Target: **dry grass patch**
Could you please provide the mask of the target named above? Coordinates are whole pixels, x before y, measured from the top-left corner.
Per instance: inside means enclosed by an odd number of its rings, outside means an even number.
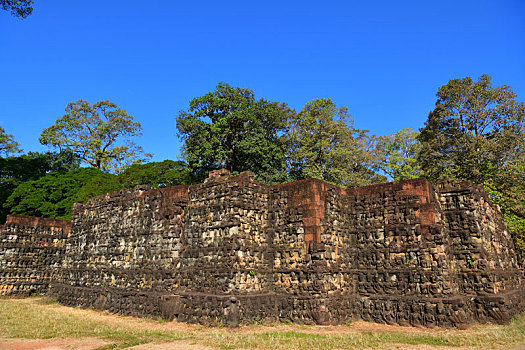
[[[278,324],[270,325],[254,325],[237,329],[217,328],[190,325],[174,322],[160,322],[156,320],[117,316],[102,312],[64,307],[47,298],[30,298],[24,299],[0,298],[0,335],[4,338],[22,338],[35,339],[96,337],[112,343],[107,348],[125,348],[141,344],[146,344],[182,341],[186,344],[197,344],[222,349],[369,349],[374,348],[429,349],[433,348],[496,349],[525,349],[525,316],[514,319],[510,325],[503,326],[491,325],[480,325],[466,331],[439,328],[433,329],[382,325],[363,322],[357,322],[347,326],[328,327]]]

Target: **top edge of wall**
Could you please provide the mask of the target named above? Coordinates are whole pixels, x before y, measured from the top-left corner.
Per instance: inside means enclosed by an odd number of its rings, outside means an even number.
[[[50,227],[54,227],[61,228],[68,231],[71,225],[71,220],[60,219],[44,218],[31,216],[15,215],[7,215],[7,217],[5,225],[12,224],[16,224],[26,226],[34,227],[39,226]]]

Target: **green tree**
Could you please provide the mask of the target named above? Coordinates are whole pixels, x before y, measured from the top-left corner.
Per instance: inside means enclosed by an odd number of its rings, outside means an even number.
[[[166,160],[162,162],[154,162],[143,164],[134,164],[128,168],[118,176],[118,180],[123,188],[132,188],[138,185],[147,185],[153,189],[184,184],[189,184],[193,182],[190,176],[191,175],[189,169],[185,163],[181,161]]]
[[[373,155],[370,149],[370,138],[366,135],[367,131],[355,129],[351,118],[346,107],[338,107],[331,99],[317,99],[307,103],[303,109],[292,121],[287,137],[289,147],[288,160],[290,174],[293,179],[316,178],[344,186],[361,186],[384,181],[385,177],[377,174],[371,170]]]
[[[79,159],[90,166],[107,171],[118,172],[131,163],[143,161],[142,156],[151,157],[151,154],[143,154],[143,149],[132,142],[131,138],[141,135],[142,128],[140,123],[133,121],[133,117],[127,114],[125,110],[121,109],[115,104],[108,101],[102,101],[91,104],[87,101],[80,100],[67,104],[66,110],[67,114],[58,119],[54,125],[48,128],[44,129],[39,139],[41,143],[61,150],[68,149],[75,153]]]
[[[93,168],[79,168],[66,173],[57,172],[48,174],[36,180],[28,181],[21,183],[11,194],[3,206],[12,214],[38,216],[42,217],[64,219],[71,219],[72,210],[74,202],[78,202],[82,194],[83,200],[87,200],[85,193],[81,192],[82,188],[96,179],[105,183],[111,182],[117,176],[101,172],[103,171]],[[96,186],[92,186],[91,197],[106,193],[107,188],[100,188]]]
[[[33,0],[0,0],[0,9],[7,11],[10,11],[12,15],[17,16],[15,17],[25,18],[31,14],[33,10]]]
[[[435,108],[429,115],[425,127],[421,129],[418,138],[421,143],[421,150],[418,157],[424,175],[433,182],[443,178],[450,178],[458,180],[469,180],[484,187],[500,205],[509,225],[518,248],[525,252],[525,235],[523,230],[525,217],[525,104],[516,100],[516,94],[507,86],[492,87],[490,76],[483,75],[475,82],[470,77],[450,80],[447,84],[439,88]]]
[[[0,126],[0,156],[8,156],[12,154],[20,153],[22,151],[19,147],[21,145],[13,140],[13,135],[8,134],[6,133],[4,128]]]
[[[395,181],[405,180],[420,177],[421,175],[421,169],[417,160],[417,155],[420,150],[420,144],[416,137],[420,134],[414,131],[410,128],[403,128],[394,134],[377,137],[374,152],[376,157],[374,169],[384,172]]]
[[[251,170],[261,182],[279,182],[286,178],[285,169],[284,146],[280,135],[286,128],[288,118],[294,113],[285,104],[267,101],[263,99],[256,100],[252,91],[248,89],[235,88],[223,83],[218,83],[216,90],[205,95],[191,100],[189,110],[179,112],[177,119],[177,126],[180,137],[184,140],[183,155],[195,177],[200,180],[204,179],[210,170],[225,168],[234,173]]]
[[[513,237],[516,248],[521,257],[522,263],[525,263],[525,182],[523,180],[525,172],[521,171],[520,173],[515,173],[522,175],[521,182],[509,181],[506,188],[503,191],[495,189],[495,186],[484,186],[486,191],[489,193],[493,202],[499,205],[505,215],[506,223]]]
[[[73,201],[76,202],[83,203],[97,196],[112,192],[117,191],[124,188],[120,183],[116,175],[100,172],[89,179],[73,196]]]
[[[0,158],[0,222],[4,222],[6,216],[10,212],[2,206],[15,188],[25,181],[36,180],[45,175],[51,172],[66,172],[78,168],[79,161],[72,152],[65,151],[60,153],[42,153],[30,152],[27,154],[15,157]]]
[[[450,80],[447,84],[439,88],[437,95],[438,99],[435,108],[429,115],[425,127],[421,129],[418,138],[421,143],[421,151],[418,157],[426,177],[434,181],[444,177],[449,177],[472,181],[479,184],[484,184],[488,181],[500,182],[497,178],[511,168],[515,169],[517,164],[522,160],[525,148],[524,120],[525,116],[525,105],[515,100],[516,95],[508,86],[492,87],[490,76],[482,75],[475,83],[470,77]]]

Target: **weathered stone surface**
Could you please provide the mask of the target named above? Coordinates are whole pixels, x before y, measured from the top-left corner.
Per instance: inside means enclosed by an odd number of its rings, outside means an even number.
[[[60,273],[54,275],[50,291],[62,304],[97,308],[128,315],[171,318],[192,323],[237,325],[260,320],[289,320],[311,324],[338,324],[358,319],[393,324],[435,326],[461,326],[476,322],[506,322],[523,308],[523,275],[518,267],[511,239],[499,210],[481,189],[468,183],[457,185],[442,183],[435,188],[424,179],[345,189],[313,179],[272,186],[258,184],[248,171],[232,178],[226,170],[212,172],[204,184],[149,190],[143,187],[111,193],[75,206],[71,230]]]
[[[35,217],[9,215],[4,225],[0,227],[0,295],[29,295],[35,293],[41,294],[46,293],[52,278],[61,265],[63,260],[65,249],[65,244],[70,228],[70,221],[39,218]]]

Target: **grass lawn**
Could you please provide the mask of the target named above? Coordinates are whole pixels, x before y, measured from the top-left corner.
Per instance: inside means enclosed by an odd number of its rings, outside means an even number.
[[[14,338],[21,339],[80,338],[92,337],[106,340],[111,344],[102,347],[108,349],[121,349],[141,344],[175,342],[221,349],[304,349],[308,350],[321,349],[367,349],[371,348],[384,349],[394,348],[401,349],[450,349],[454,348],[499,349],[525,349],[525,316],[515,318],[511,324],[503,326],[493,325],[477,325],[468,330],[446,329],[437,328],[433,329],[409,327],[390,326],[363,322],[357,322],[344,326],[314,326],[275,324],[265,325],[253,325],[236,329],[206,327],[173,322],[160,322],[156,320],[117,316],[102,312],[65,307],[47,298],[27,298],[23,299],[2,297],[0,301],[0,338],[7,339]]]

